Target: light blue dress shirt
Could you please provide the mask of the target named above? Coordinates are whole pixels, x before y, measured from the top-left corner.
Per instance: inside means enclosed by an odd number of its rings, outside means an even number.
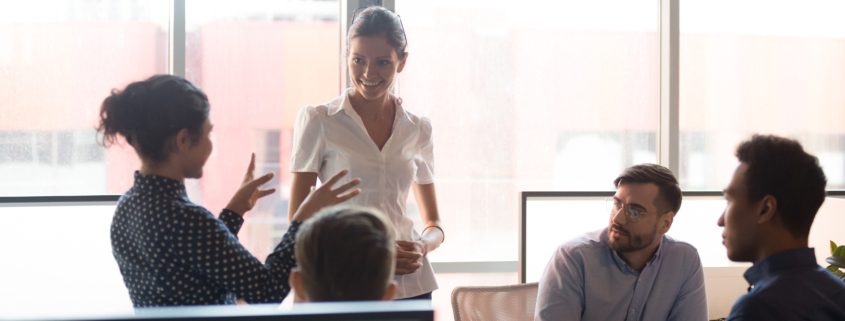
[[[590,233],[564,244],[556,250],[540,280],[534,321],[566,320],[605,321],[659,321],[664,320],[707,321],[707,308],[702,267],[697,250],[689,244],[664,236],[654,256],[640,273],[629,267],[608,245],[607,229]]]

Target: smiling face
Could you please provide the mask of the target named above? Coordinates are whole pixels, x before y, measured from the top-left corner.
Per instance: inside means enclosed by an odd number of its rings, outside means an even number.
[[[608,229],[608,243],[612,250],[622,253],[653,249],[668,229],[665,223],[667,213],[662,215],[655,205],[655,201],[659,195],[659,189],[656,184],[649,183],[643,184],[630,183],[619,185],[614,197],[614,203],[622,205],[618,211],[615,206],[611,211]],[[634,219],[629,213],[643,212]]]
[[[388,92],[396,74],[403,70],[407,55],[400,58],[395,48],[389,44],[384,36],[376,36],[370,37],[360,36],[350,39],[347,61],[351,83],[355,89],[353,95],[366,100],[384,99]]]

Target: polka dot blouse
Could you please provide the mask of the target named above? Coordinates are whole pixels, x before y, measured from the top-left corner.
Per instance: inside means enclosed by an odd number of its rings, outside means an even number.
[[[224,208],[218,219],[206,209],[193,203],[188,199],[185,187],[181,182],[157,176],[144,176],[135,171],[133,187],[120,198],[111,227],[111,239],[113,252],[134,307],[189,305],[234,304],[237,298],[252,303],[281,302],[289,292],[288,278],[291,270],[296,265],[293,254],[295,236],[300,222],[293,222],[280,243],[268,257],[264,265],[242,246],[236,236],[243,223],[243,217]]]

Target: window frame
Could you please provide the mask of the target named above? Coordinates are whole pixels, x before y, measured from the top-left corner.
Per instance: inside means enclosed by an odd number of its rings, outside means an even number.
[[[679,75],[680,21],[679,0],[659,0],[659,16],[659,103],[657,141],[657,157],[660,164],[678,174],[680,167]],[[186,0],[171,0],[168,63],[168,73],[184,77],[186,72]],[[345,87],[348,81],[348,76],[344,54],[346,43],[345,34],[351,24],[353,15],[358,9],[373,5],[383,6],[391,10],[395,10],[395,0],[349,0],[340,2],[340,51],[337,56],[340,60],[341,88]],[[35,206],[60,203],[76,204],[98,202],[117,202],[119,195],[51,195],[47,196],[18,196],[12,197],[0,196],[0,207],[25,204]],[[523,263],[516,261],[462,262],[433,262],[435,269],[441,273],[488,273],[519,272]],[[606,194],[606,191],[586,192],[523,192],[522,199],[527,195],[543,195],[550,193],[557,195],[587,195]],[[686,191],[684,195],[721,195],[721,191]],[[845,190],[827,190],[828,196],[845,198]]]

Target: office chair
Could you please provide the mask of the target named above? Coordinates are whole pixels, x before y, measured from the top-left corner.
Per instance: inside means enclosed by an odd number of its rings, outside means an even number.
[[[501,286],[488,286],[456,287],[452,292],[451,299],[455,321],[486,321],[490,320],[503,321],[528,321],[533,320],[538,287],[537,283],[522,284]]]

